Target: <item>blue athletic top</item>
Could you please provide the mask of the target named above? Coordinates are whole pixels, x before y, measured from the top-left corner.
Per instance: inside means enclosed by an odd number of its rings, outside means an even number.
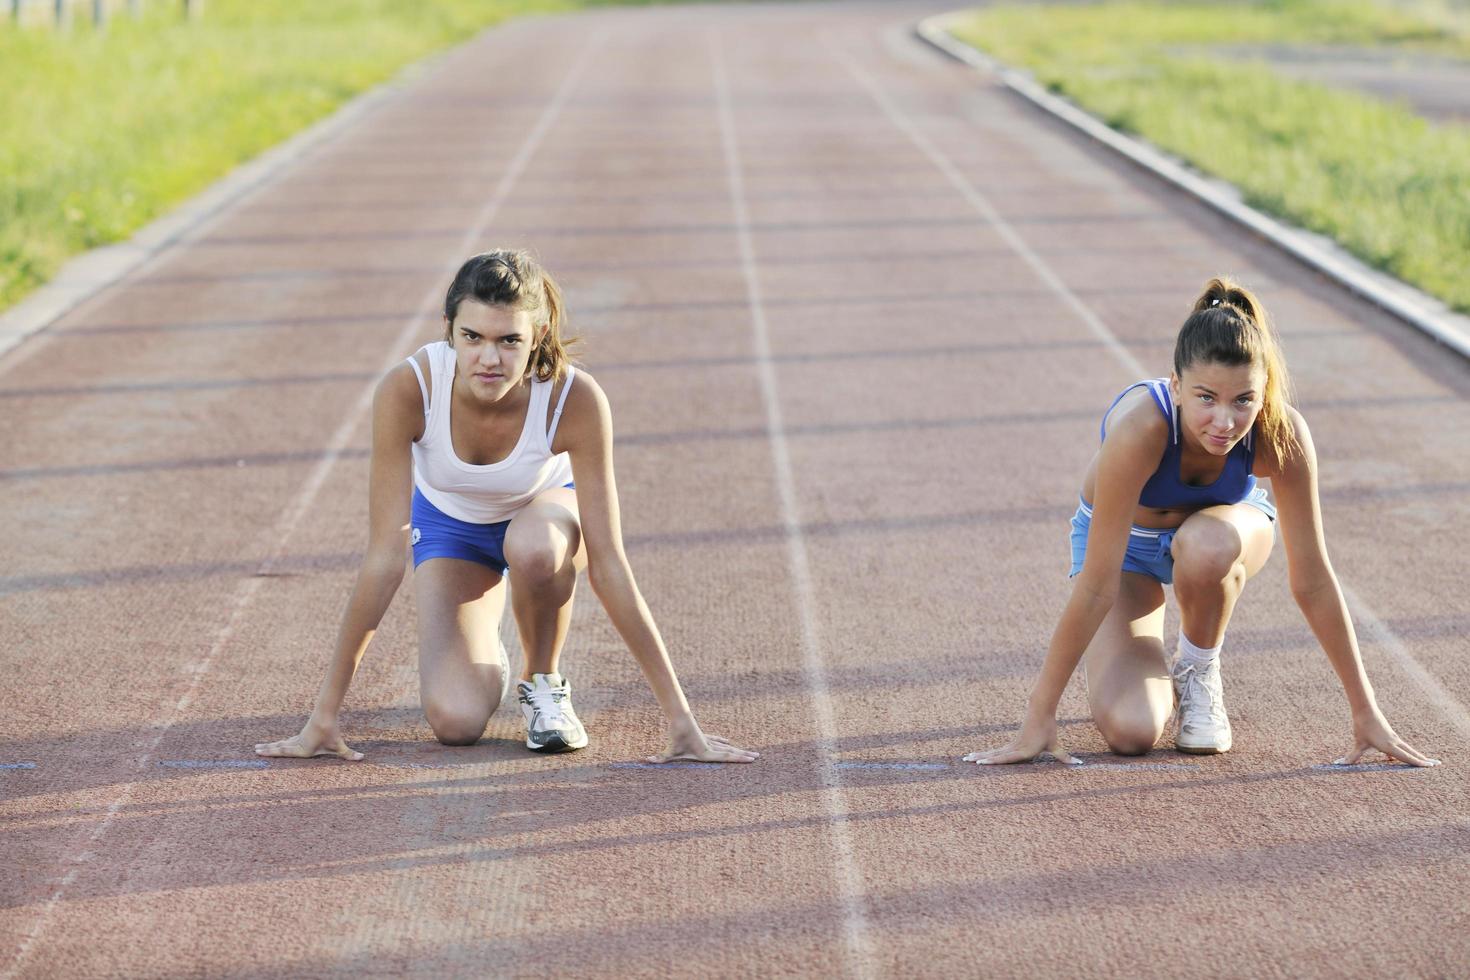
[[[1118,395],[1108,409],[1109,413],[1128,392],[1140,387],[1148,388],[1156,406],[1170,423],[1171,437],[1158,467],[1144,486],[1139,498],[1140,505],[1153,508],[1177,510],[1194,510],[1221,504],[1233,504],[1243,501],[1256,488],[1256,480],[1252,473],[1254,458],[1253,432],[1249,433],[1230,450],[1220,476],[1210,484],[1199,486],[1184,483],[1179,475],[1182,447],[1177,409],[1172,400],[1168,379],[1154,379],[1135,383]],[[1106,436],[1106,412],[1100,429],[1102,437]]]

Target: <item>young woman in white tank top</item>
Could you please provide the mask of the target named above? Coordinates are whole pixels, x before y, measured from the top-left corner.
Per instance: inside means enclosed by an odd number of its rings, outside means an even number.
[[[517,691],[527,723],[527,748],[561,752],[587,744],[570,702],[570,686],[557,670],[578,571],[585,567],[592,587],[644,673],[669,725],[668,746],[648,761],[751,762],[759,755],[702,732],[680,688],[660,635],[638,591],[624,552],[613,473],[611,420],[606,397],[591,375],[570,368],[560,333],[561,291],[525,252],[497,251],[473,257],[460,268],[445,300],[446,341],[428,345],[386,375],[375,394],[369,504],[369,542],[312,715],[297,736],[255,747],[264,756],[363,758],[342,737],[338,722],[341,705],[358,664],[402,579],[405,546],[414,549],[421,700],[433,733],[445,744],[468,745],[478,740],[509,685],[509,668],[499,636],[507,567],[514,582],[511,601],[526,660]]]

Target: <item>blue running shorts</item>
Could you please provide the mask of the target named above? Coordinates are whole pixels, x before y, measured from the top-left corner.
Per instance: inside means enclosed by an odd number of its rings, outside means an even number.
[[[1122,570],[1149,576],[1163,584],[1171,584],[1174,563],[1170,548],[1176,529],[1150,529],[1135,525],[1131,528]],[[1091,506],[1079,498],[1079,506],[1071,521],[1070,543],[1072,560],[1069,578],[1077,575],[1083,566],[1092,513]],[[1275,524],[1276,510],[1263,487],[1258,486],[1241,502],[1259,509]]]
[[[414,568],[432,558],[452,558],[476,562],[486,566],[503,576],[509,568],[503,552],[505,533],[511,521],[483,524],[462,521],[441,512],[415,488],[413,493],[411,509],[411,540]],[[567,483],[565,487],[574,489],[574,483]]]

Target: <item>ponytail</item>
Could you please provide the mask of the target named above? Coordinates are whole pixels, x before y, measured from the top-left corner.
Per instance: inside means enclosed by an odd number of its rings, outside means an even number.
[[[561,333],[565,318],[563,294],[558,284],[543,270],[542,275],[543,295],[542,312],[545,318],[537,324],[545,327],[540,341],[533,352],[530,367],[539,381],[558,379],[564,374],[570,359],[567,348],[576,342],[576,338],[563,339]]]

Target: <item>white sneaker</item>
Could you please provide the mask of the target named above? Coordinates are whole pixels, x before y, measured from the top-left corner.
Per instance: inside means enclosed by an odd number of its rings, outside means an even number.
[[[588,745],[588,738],[570,703],[570,684],[557,673],[535,673],[531,682],[519,681],[517,685],[522,712],[527,724],[526,747],[532,751],[552,753],[576,750]]]
[[[1231,727],[1225,709],[1219,659],[1207,665],[1186,665],[1177,660],[1171,670],[1177,703],[1178,730],[1176,736],[1176,748],[1182,752],[1196,754],[1214,754],[1229,751],[1232,745]]]

